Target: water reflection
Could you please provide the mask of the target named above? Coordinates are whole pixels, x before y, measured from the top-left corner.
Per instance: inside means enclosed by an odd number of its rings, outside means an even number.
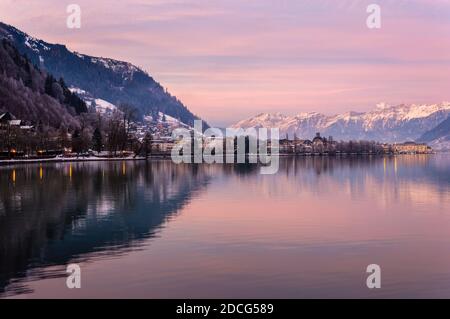
[[[432,211],[448,211],[450,188],[450,162],[447,156],[423,156],[330,158],[332,157],[286,158],[281,159],[279,173],[272,176],[259,175],[260,169],[254,165],[175,165],[168,161],[53,164],[10,167],[0,167],[0,297],[34,292],[27,283],[65,275],[63,267],[51,268],[73,262],[97,262],[103,258],[126,258],[131,253],[143,249],[152,251],[151,242],[160,235],[164,227],[191,202],[197,203],[199,217],[193,222],[184,219],[179,227],[186,233],[174,251],[205,249],[210,252],[204,259],[190,260],[186,256],[174,257],[175,264],[188,265],[206,272],[214,272],[213,268],[202,268],[225,256],[231,261],[235,260],[234,268],[242,264],[238,257],[240,248],[247,247],[245,258],[255,258],[247,263],[258,261],[261,245],[298,249],[312,243],[328,250],[339,242],[348,241],[361,248],[367,239],[357,226],[377,220],[374,230],[365,231],[381,242],[396,235],[385,231],[392,219],[386,214],[396,210],[416,214]],[[275,267],[271,273],[264,269],[265,285],[279,285],[277,296],[296,297],[295,291],[283,278]],[[279,259],[278,268],[293,277],[298,275],[293,268],[286,270],[288,260]],[[403,229],[400,222],[395,230],[401,237],[417,235],[408,233],[408,225]],[[245,288],[249,297],[261,290],[250,281]],[[356,209],[363,209],[371,213],[385,212],[386,216],[357,215]],[[180,270],[173,277],[187,285],[189,281],[185,273]],[[257,274],[264,276],[256,265],[240,283]],[[189,297],[190,290],[185,291],[178,285],[178,297]],[[234,274],[222,274],[225,282],[233,282]],[[237,248],[236,252],[222,250],[225,244]],[[314,262],[318,255],[307,255],[309,262],[317,268]],[[223,230],[209,230],[220,221]],[[255,226],[250,229],[242,226],[251,221]],[[228,291],[224,288],[217,296],[227,296]],[[345,208],[349,208],[352,219],[343,213]],[[303,279],[303,285],[310,284],[311,279]],[[143,270],[137,265],[130,272]],[[272,257],[276,259],[280,251],[274,251]],[[156,265],[152,276],[158,276]],[[168,233],[163,240],[171,240]],[[123,285],[128,280],[124,274]],[[239,215],[231,214],[238,209]]]
[[[206,186],[209,176],[192,167],[184,166],[175,166],[168,162],[155,162],[153,163],[90,163],[41,165],[36,171],[35,166],[22,166],[12,169],[12,188],[9,169],[2,168],[0,178],[1,188],[0,201],[0,292],[4,292],[11,279],[32,275],[41,278],[48,276],[63,275],[29,270],[44,266],[65,264],[72,259],[82,260],[87,253],[108,251],[108,255],[123,254],[128,250],[138,248],[141,241],[155,235],[160,227],[184,205],[188,202],[192,194]],[[12,287],[7,291],[12,294],[27,292],[26,288],[19,284]],[[16,183],[16,176],[20,177]]]

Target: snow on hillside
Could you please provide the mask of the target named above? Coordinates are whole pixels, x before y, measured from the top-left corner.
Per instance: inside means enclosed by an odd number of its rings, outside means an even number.
[[[76,94],[84,100],[88,107],[95,107],[95,111],[101,114],[111,114],[116,111],[119,111],[117,106],[109,102],[99,98],[95,98],[88,92],[79,88],[74,87],[70,87],[72,88],[69,88],[71,92]]]
[[[435,140],[430,143],[428,143],[434,150],[441,151],[450,151],[450,136],[444,136],[446,137],[442,137]]]
[[[69,89],[71,92],[76,94],[80,96],[87,94],[87,92],[86,91],[79,88],[74,87],[70,87]]]
[[[118,110],[118,108],[113,104],[104,100],[98,98],[94,100],[95,104],[96,111],[102,114],[109,113],[111,113]]]
[[[165,123],[169,125],[173,128],[180,127],[190,128],[189,126],[181,122],[177,119],[170,116],[161,112],[158,112],[158,117],[159,118],[155,119],[150,115],[144,116],[144,121],[148,122]]]
[[[36,39],[30,36],[26,35],[25,38],[25,45],[34,51],[38,53],[42,50],[49,51],[50,49],[44,42]]]

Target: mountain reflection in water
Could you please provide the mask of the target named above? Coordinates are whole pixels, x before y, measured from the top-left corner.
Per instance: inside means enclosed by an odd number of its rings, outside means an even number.
[[[133,249],[138,249],[142,241],[156,235],[159,229],[189,201],[193,193],[199,191],[207,185],[209,177],[196,166],[175,166],[168,161],[147,163],[89,163],[33,165],[1,170],[0,243],[0,292],[4,292],[7,285],[12,278],[31,276],[42,278],[50,276],[65,276],[64,270],[49,273],[39,270],[42,266],[66,264],[70,261],[82,261],[87,255],[104,256],[122,255]],[[18,285],[8,291],[13,294],[27,292],[25,287]]]
[[[34,293],[28,283],[66,277],[65,266],[70,263],[100,263],[104,260],[125,258],[138,250],[151,250],[154,239],[170,240],[164,237],[164,228],[182,212],[189,203],[196,203],[211,211],[203,213],[201,222],[209,225],[220,218],[221,228],[216,228],[217,238],[212,235],[213,229],[185,235],[184,241],[192,240],[189,247],[205,245],[209,248],[207,259],[196,262],[171,256],[178,265],[194,263],[193,269],[207,267],[216,258],[221,258],[220,251],[227,244],[232,245],[238,239],[242,240],[236,251],[258,239],[271,245],[283,245],[289,236],[290,245],[285,249],[300,249],[312,238],[330,249],[337,244],[336,237],[345,236],[349,242],[360,233],[349,221],[350,233],[328,238],[348,221],[334,211],[328,211],[329,221],[308,214],[320,205],[332,209],[333,205],[342,205],[333,195],[340,193],[349,196],[348,205],[364,201],[368,211],[377,205],[387,212],[395,208],[397,204],[413,203],[418,211],[424,207],[447,210],[449,202],[450,176],[449,157],[437,156],[425,156],[325,158],[282,158],[278,174],[271,176],[259,175],[260,169],[253,165],[176,165],[168,161],[130,162],[60,163],[0,167],[0,297]],[[281,277],[275,268],[272,273],[264,273],[265,286],[277,286],[276,296],[293,297],[309,295],[294,292],[293,288],[283,290]],[[218,201],[223,209],[230,204],[229,220],[212,214],[218,209],[214,206]],[[292,216],[317,219],[313,227],[301,229],[303,224]],[[247,251],[255,250],[255,258],[270,257],[268,252],[261,256],[257,255],[261,245],[256,242]],[[217,287],[215,291],[219,297],[233,297],[228,290]],[[233,280],[233,273],[224,273],[220,272],[227,283]],[[250,229],[239,227],[251,221],[260,225]],[[306,208],[302,213],[292,204],[298,201]],[[188,281],[184,273],[175,274],[180,281]],[[214,237],[199,242],[201,234]],[[231,260],[240,256],[226,250]],[[252,287],[246,287],[248,294],[244,297],[252,297]],[[181,288],[176,296],[188,297]],[[291,269],[285,269],[284,273],[292,271],[291,277],[298,275]],[[293,229],[292,221],[299,222],[297,230]],[[201,291],[194,291],[194,296],[204,296]],[[257,215],[266,209],[271,215]],[[328,222],[336,218],[335,229]],[[257,267],[248,274],[259,274]],[[357,245],[363,245],[364,241],[359,237]],[[153,272],[162,271],[155,264]],[[277,205],[274,210],[269,207],[273,203]],[[315,261],[316,255],[311,257],[311,264]],[[272,221],[274,216],[279,217],[276,222]],[[238,216],[234,209],[241,209]],[[288,266],[280,263],[280,268]]]

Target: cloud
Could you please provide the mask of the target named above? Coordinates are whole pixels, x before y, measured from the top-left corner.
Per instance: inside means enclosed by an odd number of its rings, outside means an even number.
[[[312,110],[328,113],[368,109],[381,100],[396,102],[437,102],[442,99],[448,100],[447,89],[450,85],[449,59],[450,43],[447,39],[450,32],[450,0],[377,0],[382,9],[382,29],[370,31],[366,26],[368,0],[247,0],[127,0],[77,0],[82,9],[82,30],[65,29],[65,2],[57,0],[28,1],[20,0],[3,0],[0,4],[0,18],[37,37],[53,42],[65,43],[73,50],[89,54],[126,60],[143,67],[186,103],[189,108],[212,123],[228,124],[259,111],[282,111],[293,114],[305,110]]]

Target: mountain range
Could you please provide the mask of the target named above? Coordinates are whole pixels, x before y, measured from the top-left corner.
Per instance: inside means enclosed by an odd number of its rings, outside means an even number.
[[[233,128],[264,128],[276,127],[280,128],[280,136],[285,136],[303,138],[311,138],[318,132],[325,136],[332,136],[336,140],[373,140],[383,142],[423,141],[434,145],[436,149],[448,148],[443,142],[450,140],[449,129],[450,102],[444,102],[439,104],[433,104],[389,105],[385,103],[378,104],[374,110],[367,112],[351,112],[335,115],[327,115],[315,112],[306,113],[290,116],[279,113],[263,113],[251,118],[236,123]]]
[[[11,26],[0,22],[0,110],[12,112],[16,117],[36,123],[40,121],[57,127],[61,124],[67,127],[77,127],[77,115],[94,107],[100,113],[114,112],[123,103],[136,107],[142,119],[159,119],[163,114],[166,119],[192,126],[197,116],[190,112],[182,102],[168,92],[146,72],[130,63],[107,58],[94,57],[70,51],[65,45],[53,44],[34,38]],[[233,128],[266,127],[279,127],[281,136],[311,138],[318,132],[326,136],[332,136],[337,140],[373,140],[383,142],[397,142],[412,141],[425,142],[437,149],[450,149],[450,101],[436,104],[389,105],[381,102],[370,112],[350,112],[334,115],[327,115],[315,112],[305,113],[290,116],[279,113],[263,113],[235,124]]]
[[[93,97],[118,106],[123,103],[134,106],[138,111],[142,118],[146,115],[156,115],[161,112],[192,126],[195,119],[198,119],[182,102],[168,92],[146,72],[130,63],[107,58],[95,57],[70,51],[65,45],[53,44],[34,38],[12,26],[0,22],[0,39],[5,38],[12,42],[22,55],[26,55],[36,67],[51,74],[56,78],[63,78],[69,87],[83,90]]]

